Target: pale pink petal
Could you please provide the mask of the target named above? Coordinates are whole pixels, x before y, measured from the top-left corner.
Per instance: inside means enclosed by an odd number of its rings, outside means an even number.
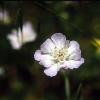
[[[54,51],[55,46],[51,40],[52,39],[47,39],[41,46],[41,51],[44,53],[50,53]]]
[[[79,47],[79,43],[76,41],[70,41],[70,46],[75,46],[77,49]]]
[[[64,35],[61,33],[56,33],[52,35],[51,38],[54,43],[55,44],[57,48],[63,48],[64,47],[66,42],[66,39],[65,35]]]
[[[65,61],[63,65],[60,66],[63,68],[68,69],[69,68],[70,69],[77,68],[84,63],[84,59],[82,58],[78,61],[73,60]]]
[[[34,59],[38,61],[40,61],[42,58],[41,51],[40,50],[36,50],[35,54],[34,55]]]
[[[12,34],[9,34],[8,33],[7,38],[10,42],[11,45],[13,49],[20,49],[22,45],[18,40],[17,34],[15,30],[14,29]]]
[[[33,28],[31,23],[29,22],[27,22],[23,24],[23,30],[22,28],[23,38],[23,43],[30,42],[35,40],[37,35],[34,29]]]
[[[72,52],[69,57],[69,60],[80,60],[81,58],[81,50],[79,49],[77,50]]]
[[[51,66],[50,68],[44,70],[44,73],[48,76],[52,77],[57,75],[58,70],[57,69],[57,65],[53,65],[55,66]]]
[[[23,30],[21,30],[25,33],[26,31],[26,33],[30,33],[32,30],[33,32],[32,25],[30,22],[27,22],[23,24]]]
[[[42,59],[40,60],[40,64],[44,66],[45,67],[51,67],[54,63],[52,60],[52,56],[48,55],[42,55]]]
[[[80,49],[80,47],[78,43],[79,42],[73,41],[71,41],[69,45],[68,52],[68,54],[73,54],[71,53],[75,52]]]
[[[43,65],[45,67],[49,67],[53,64],[52,57],[49,55],[44,55],[46,54],[43,55],[40,50],[37,50],[34,55],[35,60],[40,61],[39,64]]]

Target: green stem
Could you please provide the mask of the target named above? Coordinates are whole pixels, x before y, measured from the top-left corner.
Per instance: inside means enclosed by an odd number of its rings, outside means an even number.
[[[75,100],[80,100],[80,94],[82,86],[82,83],[80,83],[78,87]]]
[[[68,75],[67,75],[63,72],[65,84],[65,91],[66,99],[69,100],[70,100],[70,85]]]

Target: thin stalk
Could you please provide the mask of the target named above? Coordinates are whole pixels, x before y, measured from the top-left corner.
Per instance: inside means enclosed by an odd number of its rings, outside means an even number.
[[[82,85],[82,83],[80,83],[78,87],[76,95],[75,100],[80,100],[80,96]]]
[[[63,72],[64,79],[65,83],[65,90],[66,100],[70,100],[70,84],[69,80],[68,75],[67,75]]]

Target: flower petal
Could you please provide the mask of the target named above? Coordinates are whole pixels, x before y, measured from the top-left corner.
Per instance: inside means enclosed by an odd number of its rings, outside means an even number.
[[[70,41],[70,46],[74,46],[78,48],[79,47],[79,43],[76,41]]]
[[[41,50],[37,50],[34,55],[35,60],[40,61],[39,64],[43,65],[45,67],[50,67],[53,63],[52,59],[51,61],[52,57],[49,55],[43,55],[41,52]]]
[[[72,54],[70,54],[69,59],[70,60],[80,60],[81,58],[81,50],[79,49],[75,51],[74,50]]]
[[[49,67],[53,65],[54,63],[52,60],[52,56],[48,55],[42,55],[42,58],[39,63],[45,67]]]
[[[57,69],[57,65],[53,65],[53,66],[49,68],[44,70],[44,73],[48,76],[52,77],[57,75],[58,70]]]
[[[22,45],[18,40],[17,33],[14,29],[12,32],[14,32],[12,34],[8,34],[7,37],[10,41],[10,43],[13,49],[20,49]]]
[[[57,48],[63,48],[64,47],[66,42],[66,39],[65,35],[64,35],[61,33],[56,33],[52,35],[51,38],[54,43],[55,44]]]
[[[41,46],[41,51],[44,53],[50,53],[54,50],[55,46],[51,40],[51,39],[48,38]]]
[[[34,41],[36,38],[36,33],[33,29],[32,24],[30,22],[26,22],[23,26],[22,33],[23,31],[23,43]]]
[[[72,60],[68,61],[65,62],[62,66],[63,68],[68,69],[69,68],[70,69],[77,68],[82,64],[84,63],[84,59],[82,57],[81,60],[77,61]]]
[[[27,22],[23,24],[23,30],[22,28],[23,33],[28,33],[25,35],[31,34],[29,33],[33,33],[33,31],[34,31],[31,23],[29,22]]]
[[[80,47],[78,43],[79,42],[73,41],[71,41],[69,45],[68,52],[69,55],[73,53],[74,52],[75,52],[80,49]]]
[[[38,61],[40,61],[42,57],[41,54],[41,50],[36,50],[35,54],[34,55],[34,59]]]

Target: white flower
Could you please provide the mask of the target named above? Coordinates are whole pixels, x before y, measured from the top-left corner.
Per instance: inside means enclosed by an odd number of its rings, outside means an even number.
[[[9,24],[11,20],[9,15],[7,11],[5,10],[1,10],[0,8],[0,21],[5,24]]]
[[[11,44],[14,50],[15,49],[19,49],[23,46],[22,45],[28,42],[31,42],[35,40],[37,35],[35,31],[33,30],[32,25],[30,22],[27,22],[23,25],[22,30],[22,32],[20,27],[18,30],[13,30],[11,34],[8,34],[7,38],[9,39]]]
[[[81,51],[79,45],[76,41],[72,41],[66,40],[65,34],[64,36],[62,33],[56,33],[52,35],[50,39],[49,38],[41,45],[40,50],[37,50],[34,55],[35,60],[40,61],[38,62],[46,68],[44,71],[44,73],[48,76],[52,77],[56,75],[58,71],[62,68],[66,69],[70,68],[69,69],[77,68],[82,64],[84,63],[84,59],[82,58],[81,57]]]

